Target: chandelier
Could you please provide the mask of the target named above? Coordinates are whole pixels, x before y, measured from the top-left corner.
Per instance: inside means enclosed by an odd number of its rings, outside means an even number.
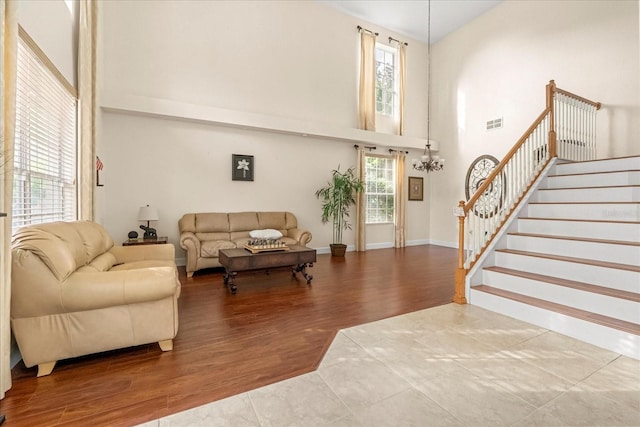
[[[424,153],[420,159],[413,159],[412,164],[413,164],[413,168],[419,171],[426,171],[427,173],[433,171],[439,171],[443,169],[445,161],[445,159],[440,159],[439,156],[432,156],[430,149],[430,143],[427,143]]]
[[[430,39],[431,27],[431,1],[429,0],[428,5],[428,39],[427,43],[428,67],[427,107],[427,143],[423,154],[420,159],[413,159],[412,164],[413,164],[413,168],[419,171],[426,171],[427,173],[433,171],[439,171],[443,169],[445,161],[444,159],[440,159],[439,156],[432,156],[430,149],[430,101],[431,59],[431,53],[430,55],[431,47]]]

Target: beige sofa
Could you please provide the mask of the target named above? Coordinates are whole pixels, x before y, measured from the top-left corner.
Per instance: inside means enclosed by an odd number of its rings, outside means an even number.
[[[304,246],[311,241],[312,236],[309,231],[298,228],[296,216],[289,212],[239,212],[237,213],[192,213],[186,214],[179,220],[180,245],[187,253],[186,273],[188,277],[192,277],[195,271],[206,268],[219,267],[218,255],[219,249],[242,247],[250,238],[250,231],[255,230],[274,229],[279,231],[284,235],[281,239],[287,244],[295,244]]]
[[[49,375],[58,360],[136,345],[158,342],[163,351],[171,350],[178,328],[178,312],[177,301],[180,294],[180,284],[175,263],[175,250],[172,244],[129,246],[115,246],[111,238],[103,227],[93,222],[79,221],[75,222],[56,222],[25,227],[17,231],[12,241],[12,280],[11,325],[26,367],[38,365],[38,376]]]

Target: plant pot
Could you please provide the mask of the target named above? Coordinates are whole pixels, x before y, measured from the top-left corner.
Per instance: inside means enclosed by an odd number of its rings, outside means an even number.
[[[330,244],[331,252],[332,256],[339,257],[344,257],[346,251],[347,245],[343,244]]]

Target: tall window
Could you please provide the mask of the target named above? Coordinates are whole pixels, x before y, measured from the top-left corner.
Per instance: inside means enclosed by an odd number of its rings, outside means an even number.
[[[395,196],[395,163],[393,158],[373,156],[366,156],[366,171],[365,184],[366,206],[366,224],[385,223],[389,223],[394,221]]]
[[[376,43],[375,55],[376,75],[376,112],[381,115],[393,117],[397,116],[398,106],[398,91],[399,91],[397,50],[382,44]]]
[[[13,229],[30,224],[48,222],[59,220],[75,220],[77,216],[76,198],[77,142],[77,98],[74,90],[21,27],[18,51],[16,110],[16,126],[13,199]]]

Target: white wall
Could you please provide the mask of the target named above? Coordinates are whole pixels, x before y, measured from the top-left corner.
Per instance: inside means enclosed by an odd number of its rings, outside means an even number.
[[[483,154],[492,154],[500,160],[545,108],[545,86],[552,78],[560,88],[602,103],[603,107],[598,114],[598,157],[620,156],[640,154],[640,82],[638,20],[638,1],[590,1],[505,1],[432,47],[432,91],[431,108],[432,138],[440,143],[440,154],[448,160],[445,171],[433,175],[430,183],[431,205],[430,237],[433,241],[448,242],[457,247],[457,220],[452,214],[452,208],[464,199],[464,181],[467,169],[474,159]],[[485,131],[486,120],[504,117],[504,129]]]
[[[76,86],[77,53],[76,32],[76,20],[63,0],[24,0],[19,2],[18,12],[19,16],[19,23],[53,63],[72,86]]]
[[[150,1],[102,2],[102,50],[100,79],[104,96],[134,95],[323,123],[333,127],[355,128],[359,47],[358,24],[379,32],[379,40],[399,36],[315,2],[263,1],[232,2]],[[331,227],[320,223],[320,203],[313,193],[329,179],[331,170],[339,165],[344,169],[354,165],[356,156],[352,143],[190,122],[102,111],[97,150],[105,165],[102,176],[105,186],[97,189],[97,217],[116,239],[125,239],[129,230],[138,229],[137,212],[139,206],[149,204],[158,207],[161,219],[157,226],[159,234],[168,236],[173,243],[178,243],[178,220],[184,213],[205,211],[226,212],[249,210],[288,210],[296,214],[300,225],[313,233],[312,247],[325,248],[331,241]],[[426,45],[408,39],[406,119],[407,136],[425,137],[426,97]],[[408,242],[424,242],[428,239],[428,202],[409,202]],[[231,154],[254,154],[256,163],[255,182],[231,181]],[[393,242],[392,226],[372,229],[366,242],[376,245]],[[344,243],[353,244],[353,232],[347,232]],[[421,154],[414,151],[408,158]],[[178,257],[184,256],[178,246]]]

